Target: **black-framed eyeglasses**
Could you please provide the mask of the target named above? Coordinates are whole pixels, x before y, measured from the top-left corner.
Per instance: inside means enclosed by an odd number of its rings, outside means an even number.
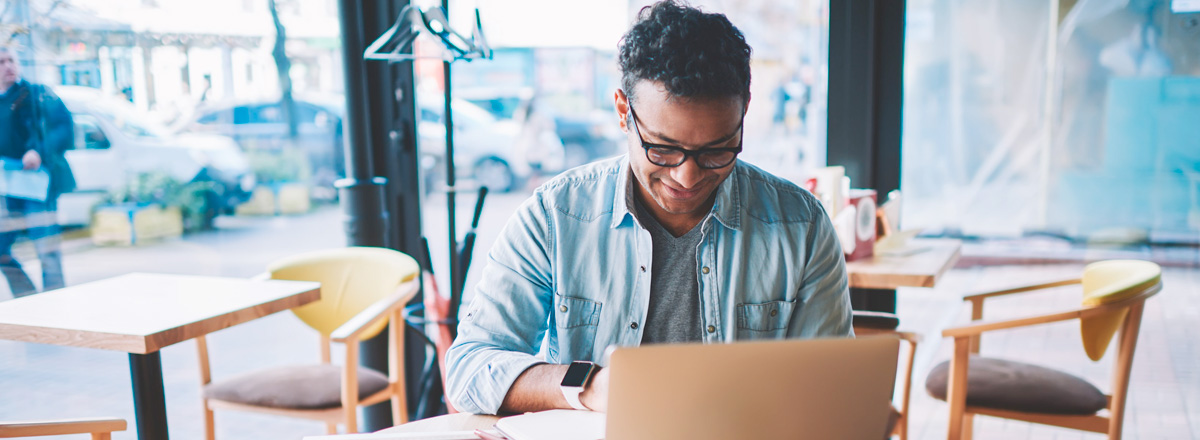
[[[656,166],[669,167],[677,167],[683,164],[689,157],[693,158],[698,166],[703,169],[717,169],[726,167],[733,163],[743,147],[743,139],[740,132],[737,148],[704,148],[696,150],[690,150],[674,146],[647,142],[642,136],[638,127],[638,118],[631,104],[628,104],[634,130],[646,153],[647,159]],[[742,119],[737,128],[737,131],[742,131],[745,115],[744,113]]]

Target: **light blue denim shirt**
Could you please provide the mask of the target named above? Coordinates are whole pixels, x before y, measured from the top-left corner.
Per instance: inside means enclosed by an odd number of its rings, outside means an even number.
[[[516,211],[493,246],[473,298],[459,326],[459,333],[447,355],[449,397],[459,411],[495,414],[512,384],[523,371],[538,363],[564,364],[581,359],[604,365],[608,346],[639,346],[648,310],[652,254],[650,234],[635,220],[626,203],[627,182],[631,179],[626,155],[571,170],[542,185]],[[705,343],[760,339],[852,336],[848,281],[843,255],[829,219],[817,199],[803,189],[739,160],[730,176],[718,187],[714,207],[703,223],[696,264],[701,300],[701,314]]]

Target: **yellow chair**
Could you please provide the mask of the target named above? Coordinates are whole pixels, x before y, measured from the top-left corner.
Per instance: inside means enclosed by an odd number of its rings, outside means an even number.
[[[898,331],[899,318],[893,313],[854,310],[852,314],[852,326],[857,337],[886,334],[898,336],[902,341],[907,342],[909,347],[904,358],[905,366],[899,373],[903,381],[900,408],[892,407],[891,422],[892,429],[888,435],[889,439],[892,435],[902,440],[907,440],[909,406],[912,382],[912,374],[916,350],[921,336],[914,333]]]
[[[267,275],[273,279],[321,282],[321,300],[292,310],[298,318],[320,334],[320,364],[273,368],[247,373],[216,382],[211,380],[206,338],[197,337],[204,402],[206,439],[215,439],[213,409],[251,411],[319,420],[325,422],[329,434],[337,433],[337,423],[344,423],[348,433],[357,432],[356,407],[373,405],[390,399],[394,421],[398,424],[407,421],[406,391],[404,377],[403,307],[417,293],[419,266],[411,257],[391,249],[359,247],[310,252],[276,261],[269,266]],[[389,322],[389,368],[386,374],[359,365],[359,342],[377,335]],[[342,366],[331,364],[330,341],[344,344],[346,355]]]
[[[91,434],[92,440],[111,440],[111,432],[124,431],[127,425],[125,420],[110,418],[88,418],[82,419],[20,422],[0,422],[0,438],[10,438],[78,434]]]
[[[944,336],[954,338],[955,351],[952,359],[935,367],[927,377],[926,388],[932,396],[947,401],[950,408],[948,439],[971,439],[974,415],[985,415],[1106,434],[1113,440],[1121,438],[1129,381],[1145,300],[1161,291],[1161,269],[1153,263],[1133,260],[1115,260],[1094,263],[1087,266],[1081,279],[1073,279],[970,295],[963,298],[972,305],[972,322],[983,318],[983,303],[986,298],[1082,283],[1083,307],[1063,312],[1004,321],[980,322],[943,331]],[[1111,395],[1105,395],[1093,385],[1073,375],[1036,365],[979,356],[981,333],[1070,320],[1080,319],[1082,340],[1086,353],[1094,361],[1101,359],[1116,332],[1121,332],[1112,378]]]

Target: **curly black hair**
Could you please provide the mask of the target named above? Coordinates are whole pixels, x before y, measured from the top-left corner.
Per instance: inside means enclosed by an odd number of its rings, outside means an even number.
[[[634,87],[640,80],[648,80],[662,83],[671,96],[687,98],[713,98],[737,95],[747,100],[750,94],[750,60],[751,50],[742,33],[722,14],[706,13],[689,5],[670,0],[664,0],[642,9],[635,24],[622,38],[618,45],[618,62],[622,75],[622,86],[629,99],[633,100]]]

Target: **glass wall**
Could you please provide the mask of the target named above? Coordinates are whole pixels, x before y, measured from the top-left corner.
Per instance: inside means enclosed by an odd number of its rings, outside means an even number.
[[[71,286],[137,271],[247,278],[260,273],[274,260],[306,251],[346,246],[341,207],[332,183],[345,174],[343,120],[346,116],[337,2],[333,0],[68,0],[10,0],[0,3],[0,57],[13,58],[13,77],[44,86],[62,101],[74,123],[63,127],[62,161],[76,182],[40,217],[57,229],[50,237],[31,232],[32,212],[25,203],[0,203],[0,238],[12,240],[8,258],[0,255],[10,290],[0,289],[0,301],[63,285]],[[496,58],[453,64],[453,105],[459,185],[457,228],[460,239],[470,227],[475,187],[491,188],[477,232],[473,270],[481,267],[500,228],[537,185],[574,166],[624,153],[627,145],[612,106],[619,77],[614,58],[618,40],[647,1],[519,0],[472,2],[450,1],[450,24],[467,31],[477,5]],[[745,120],[745,160],[797,181],[824,164],[828,25],[828,0],[785,1],[695,1],[705,10],[727,14],[753,47],[753,99]],[[0,341],[0,419],[115,416],[135,420],[125,353]],[[417,76],[419,148],[422,156],[423,222],[443,296],[447,291],[447,220],[441,61],[412,63]],[[208,338],[214,379],[271,366],[317,361],[317,334],[286,312],[215,333]],[[169,424],[174,439],[201,439],[200,379],[195,344],[188,341],[162,350]],[[226,439],[293,438],[325,432],[320,423],[232,412],[217,415],[218,437]],[[9,169],[24,167],[22,154],[0,151]],[[471,269],[466,285],[468,297],[479,275]],[[136,438],[133,425],[116,439]]]
[[[906,226],[955,235],[997,237],[1045,234],[1076,240],[1112,238],[1137,241],[1198,242],[1200,225],[1200,127],[1194,121],[1200,120],[1200,13],[1187,2],[1162,0],[1119,1],[1097,0],[1068,1],[916,0],[908,2],[906,46],[902,185],[906,196],[903,217]]]
[[[483,28],[495,52],[493,60],[458,61],[452,65],[456,162],[459,176],[456,225],[460,239],[469,228],[476,197],[472,189],[483,183],[489,188],[477,234],[474,262],[464,289],[468,301],[492,241],[514,210],[537,186],[570,167],[626,153],[628,146],[614,110],[614,93],[621,85],[615,57],[618,41],[648,1],[568,2],[545,0],[478,2]],[[825,163],[828,50],[828,0],[786,2],[756,1],[695,1],[690,3],[710,12],[724,13],[745,35],[752,50],[752,97],[745,124],[745,151],[740,158],[780,176],[799,182]],[[420,138],[422,154],[438,158],[429,161],[432,171],[426,175],[427,191],[425,207],[442,207],[446,203],[443,165],[444,129],[441,117],[443,82],[440,59],[415,62],[421,106]],[[440,286],[447,286],[447,237],[430,231],[446,229],[445,208],[426,210],[424,221]],[[470,29],[476,3],[451,1],[450,23],[460,29]]]
[[[7,187],[1,205],[0,249],[6,284],[0,282],[0,301],[66,285],[72,286],[134,272],[168,273],[246,278],[264,272],[269,262],[300,252],[346,246],[334,181],[342,172],[343,76],[336,2],[329,0],[280,0],[273,12],[269,0],[219,0],[200,2],[181,0],[8,0],[0,3],[0,82],[0,99],[7,99],[5,117],[37,107],[47,135],[61,138],[61,156],[41,158],[53,180],[69,172],[76,184],[60,196],[31,199]],[[113,438],[136,439],[128,357],[122,352],[0,341],[0,419],[23,420],[86,417],[122,417],[130,427]],[[318,335],[286,312],[211,334],[208,347],[215,380],[275,365],[316,362]],[[199,368],[195,343],[188,341],[162,350],[168,416],[172,439],[203,438]],[[216,416],[219,438],[296,438],[325,432],[322,423],[229,412]],[[22,149],[10,150],[8,140],[0,154],[7,170],[24,167]],[[53,121],[57,108],[51,93],[60,99],[74,124]],[[49,93],[22,94],[24,82],[45,86]],[[282,90],[289,86],[294,99],[290,106],[281,103]],[[7,122],[0,135],[10,139],[15,131]],[[13,57],[15,70],[4,65],[5,57]]]

